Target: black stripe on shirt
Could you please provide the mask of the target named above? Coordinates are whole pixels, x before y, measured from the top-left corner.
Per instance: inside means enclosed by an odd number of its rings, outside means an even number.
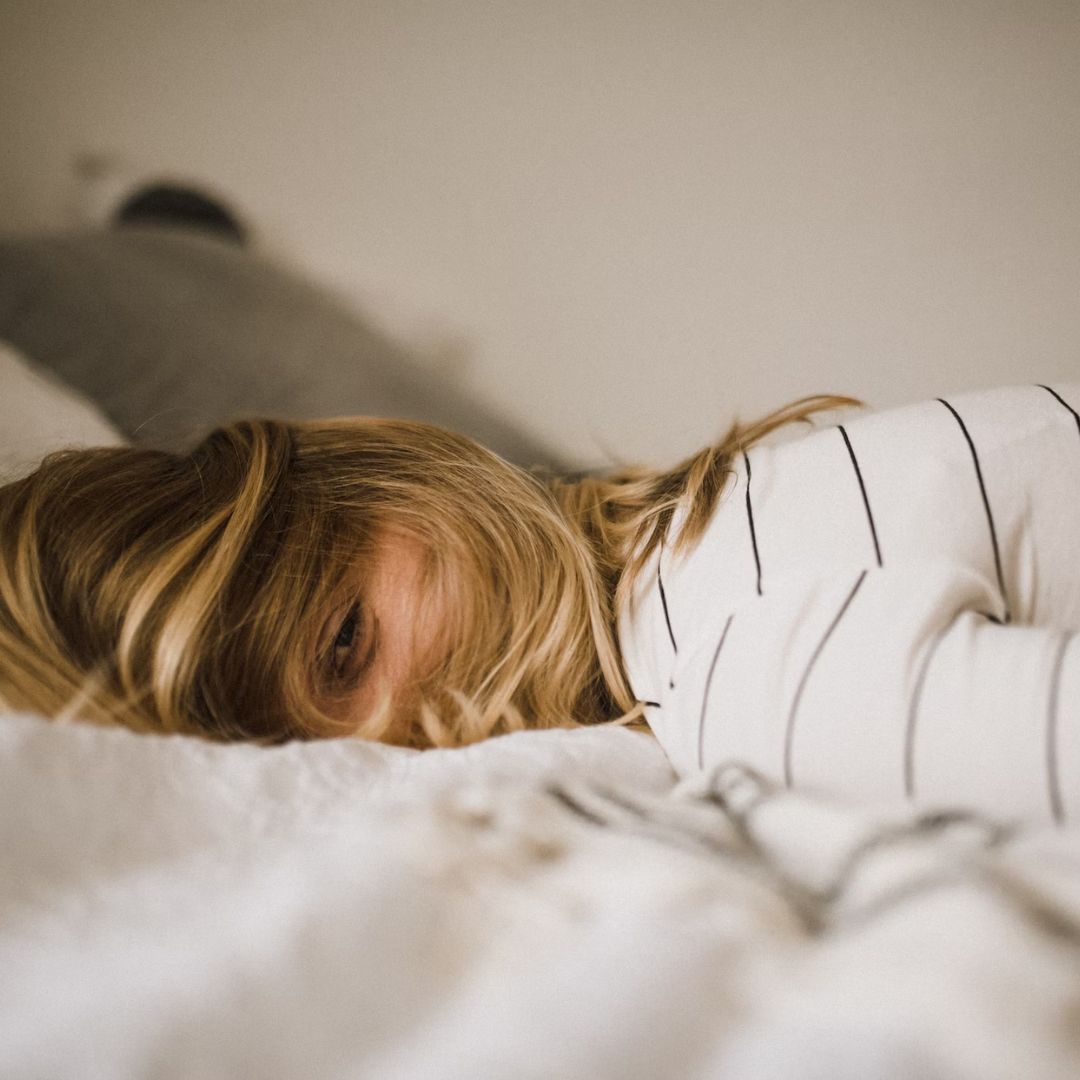
[[[714,653],[708,672],[703,694],[698,733],[698,769],[704,769],[704,729],[708,700],[712,681],[718,658],[723,647],[733,619],[733,614],[728,616]]]
[[[750,488],[752,474],[748,455],[744,451],[743,456],[747,477],[745,501],[747,517],[756,570],[756,588],[758,596],[762,596],[762,575],[760,558],[756,534]]]
[[[1048,796],[1052,815],[1056,824],[1060,825],[1064,823],[1065,817],[1058,762],[1058,721],[1060,681],[1065,653],[1075,633],[1071,631],[1063,635],[1055,656],[1048,702],[1046,732],[1046,763]]]
[[[674,654],[678,654],[678,649],[672,627],[665,590],[662,579],[661,570],[661,566],[663,555],[663,544],[661,543],[660,551],[657,563],[657,580],[660,597],[667,630],[672,646]]]
[[[843,425],[839,425],[839,430],[842,436],[850,458],[857,479],[866,513],[873,542],[877,564],[880,568],[883,564],[880,546],[875,524],[862,474],[848,434]]]
[[[937,400],[946,407],[956,420],[968,445],[972,458],[989,529],[999,590],[1001,595],[1005,612],[1002,622],[1006,624],[1011,623],[1011,614],[1004,582],[1000,553],[994,520],[988,497],[976,448],[965,424],[955,408],[945,399],[939,398]]]
[[[924,686],[931,661],[950,627],[947,626],[936,634],[925,653],[920,667],[909,707],[904,745],[904,787],[905,795],[910,801],[915,799],[915,781],[914,752],[918,718]]]
[[[783,752],[783,767],[785,786],[791,788],[793,783],[792,762],[792,753],[796,716],[806,684],[813,669],[826,644],[849,607],[869,571],[863,570],[812,654],[800,680],[789,712]]]
[[[668,635],[672,645],[673,653],[677,656],[678,648],[674,634],[670,617],[666,594],[662,580],[661,567],[664,549],[662,540],[657,563],[657,581]],[[668,684],[668,689],[675,689],[674,679],[669,675]]]
[[[1050,387],[1042,384],[1038,384],[1039,388],[1046,390],[1051,395],[1067,410],[1072,414],[1077,426],[1078,433],[1080,433],[1080,413],[1070,405],[1054,390]]]

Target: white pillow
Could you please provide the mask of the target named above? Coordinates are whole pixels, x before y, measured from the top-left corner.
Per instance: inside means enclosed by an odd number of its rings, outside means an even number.
[[[32,472],[46,454],[67,447],[124,445],[125,441],[94,404],[50,375],[33,365],[8,343],[0,341],[0,483],[5,483]]]

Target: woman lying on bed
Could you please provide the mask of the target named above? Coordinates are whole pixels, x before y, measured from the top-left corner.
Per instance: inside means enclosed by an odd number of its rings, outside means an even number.
[[[508,731],[645,716],[679,771],[688,773],[734,757],[782,780],[883,797],[963,798],[970,788],[997,793],[1004,809],[1042,807],[1062,821],[1080,775],[1080,650],[1070,648],[1072,628],[1080,626],[1080,388],[1032,386],[965,395],[859,418],[771,448],[759,441],[780,425],[853,402],[842,398],[808,398],[743,427],[669,471],[632,470],[605,478],[541,483],[463,437],[423,424],[374,418],[297,424],[249,420],[215,432],[186,456],[133,448],[64,452],[0,492],[0,700],[5,706],[153,731],[266,742],[351,735],[411,746],[454,746]]]

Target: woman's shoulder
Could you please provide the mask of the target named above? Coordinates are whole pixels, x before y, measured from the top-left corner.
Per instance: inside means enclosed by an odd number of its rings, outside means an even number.
[[[900,441],[913,453],[925,448],[969,450],[977,432],[988,445],[1009,443],[1054,427],[1076,427],[1080,422],[1080,384],[1062,382],[1053,384],[1012,385],[958,392],[856,416],[842,426],[849,434],[855,432],[869,439]]]
[[[763,498],[777,482],[788,481],[794,490],[784,493],[785,500],[819,502],[834,484],[845,488],[851,479],[863,481],[863,467],[908,473],[944,473],[972,459],[1001,453],[1043,455],[1050,440],[1080,435],[1080,383],[1015,385],[961,392],[869,412],[854,412],[825,427],[777,445],[756,445],[731,463],[737,481],[745,474],[747,483]]]
[[[1004,532],[1019,536],[1026,507],[1072,463],[1080,484],[1080,385],[1061,383],[970,391],[871,413],[841,417],[840,422],[779,445],[757,445],[735,455],[720,503],[701,539],[681,558],[674,554],[685,510],[673,520],[669,557],[664,559],[675,592],[700,589],[706,580],[726,594],[756,594],[777,578],[880,565],[888,558],[948,557],[963,562],[985,556],[988,509]]]

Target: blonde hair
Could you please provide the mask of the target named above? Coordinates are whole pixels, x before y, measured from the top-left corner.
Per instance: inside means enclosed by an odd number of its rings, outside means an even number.
[[[523,727],[558,726],[634,717],[636,707],[620,663],[615,634],[615,605],[647,558],[667,534],[676,505],[689,499],[690,514],[673,547],[680,551],[700,536],[722,492],[733,455],[779,426],[852,400],[819,396],[794,403],[750,425],[734,425],[722,441],[667,471],[628,470],[606,477],[546,482],[505,462],[470,439],[427,424],[379,418],[296,423],[249,419],[215,431],[186,456],[132,447],[63,452],[48,457],[34,474],[0,489],[0,702],[8,707],[152,731],[267,742],[341,735],[387,738],[394,702],[355,722],[335,718],[318,695],[312,667],[324,621],[386,530],[406,533],[426,552],[423,603],[440,612],[440,661],[415,677],[408,741],[414,745],[459,745]]]

